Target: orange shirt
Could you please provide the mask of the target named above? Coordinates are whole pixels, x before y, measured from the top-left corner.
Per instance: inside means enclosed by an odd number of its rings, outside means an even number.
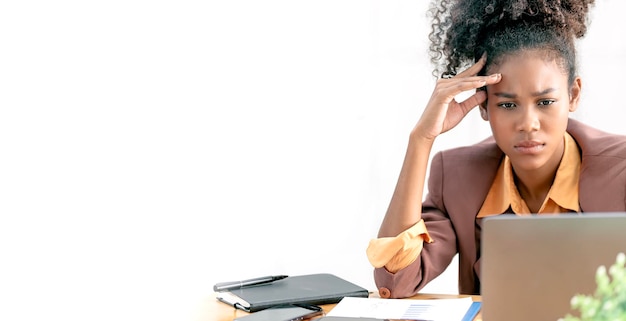
[[[556,174],[554,181],[538,213],[539,214],[551,214],[567,212],[579,212],[578,188],[579,184],[581,157],[577,144],[567,132],[565,136],[564,153]],[[521,197],[515,184],[513,170],[509,159],[506,155],[499,168],[493,183],[483,204],[477,216],[479,218],[501,214],[507,211],[510,207],[516,215],[530,215],[530,211],[526,203]]]
[[[394,273],[414,262],[421,252],[424,242],[433,242],[427,231],[424,221],[421,220],[413,226],[395,237],[380,238],[371,240],[366,251],[370,263],[377,268],[384,266],[388,271]],[[551,214],[567,212],[579,212],[578,193],[581,159],[579,149],[575,141],[569,134],[565,132],[564,143],[564,153],[556,173],[554,181],[538,213],[543,214]],[[509,158],[505,156],[499,167],[492,185],[476,218],[504,214],[510,207],[516,215],[529,215],[530,211],[527,205],[520,195],[515,184],[513,170]]]

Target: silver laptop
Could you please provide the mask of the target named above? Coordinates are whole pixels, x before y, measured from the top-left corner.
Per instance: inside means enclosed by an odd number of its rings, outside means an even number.
[[[487,218],[483,220],[481,254],[481,279],[482,315],[484,321],[547,320],[557,320],[569,313],[578,316],[578,311],[571,309],[570,302],[572,297],[577,294],[592,295],[596,288],[595,275],[599,266],[604,265],[607,269],[614,264],[618,253],[622,252],[626,253],[626,213],[586,213],[582,215],[576,214],[519,216],[511,215],[501,215]]]

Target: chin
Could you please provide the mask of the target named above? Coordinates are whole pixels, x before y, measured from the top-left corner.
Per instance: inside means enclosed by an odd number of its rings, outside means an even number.
[[[540,169],[546,165],[547,161],[546,159],[535,156],[522,155],[514,158],[516,159],[510,157],[512,166],[516,169],[521,170],[527,171]]]

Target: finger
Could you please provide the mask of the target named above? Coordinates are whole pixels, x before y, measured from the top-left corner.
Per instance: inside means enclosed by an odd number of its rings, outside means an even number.
[[[438,85],[442,87],[452,87],[456,86],[460,82],[467,82],[484,81],[486,85],[491,85],[496,83],[501,80],[501,74],[496,73],[491,75],[483,76],[474,76],[462,78],[441,79]]]
[[[437,86],[435,92],[438,96],[442,96],[446,97],[446,101],[450,101],[459,94],[466,91],[473,90],[477,89],[484,86],[498,82],[501,78],[501,74],[495,74],[490,76],[476,77],[467,78],[459,79],[453,82],[447,82]]]
[[[485,92],[483,91],[479,91],[474,94],[458,104],[461,109],[463,110],[464,114],[467,114],[472,109],[486,101],[487,96]]]

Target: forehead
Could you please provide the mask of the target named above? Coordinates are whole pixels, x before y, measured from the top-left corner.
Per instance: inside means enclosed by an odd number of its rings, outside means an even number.
[[[525,89],[532,90],[542,90],[548,88],[553,88],[566,87],[568,79],[567,73],[563,67],[562,61],[553,57],[548,56],[536,50],[525,51],[507,55],[496,61],[487,68],[488,74],[497,73],[502,73],[502,81],[492,87],[499,88],[505,88],[513,90],[521,90]]]

